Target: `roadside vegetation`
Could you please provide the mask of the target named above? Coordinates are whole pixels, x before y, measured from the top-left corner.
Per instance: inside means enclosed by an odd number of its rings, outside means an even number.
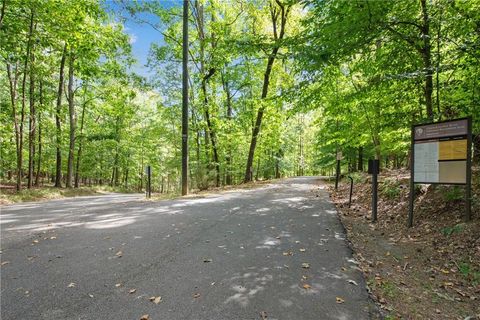
[[[336,153],[341,151],[345,160],[342,170],[364,170],[366,159],[375,157],[382,160],[382,168],[408,168],[409,132],[411,124],[473,116],[474,159],[479,159],[480,110],[479,105],[479,1],[368,1],[210,0],[190,1],[189,100],[189,190],[200,190],[252,181],[299,175],[333,173]],[[17,190],[47,187],[74,188],[104,186],[142,192],[145,188],[145,167],[152,166],[152,188],[159,193],[177,193],[180,187],[181,157],[181,83],[182,5],[173,1],[42,1],[2,0],[0,4],[0,137],[2,145],[0,157],[1,193],[11,187]],[[144,26],[159,39],[151,44],[148,60],[149,75],[135,73],[135,34],[125,26],[127,22]],[[397,192],[393,182],[391,189],[384,191],[394,198]]]
[[[337,192],[331,184],[332,200],[336,203],[360,268],[365,276],[373,297],[381,307],[387,319],[474,319],[480,317],[479,303],[480,299],[480,173],[477,166],[474,171],[472,221],[464,222],[464,188],[456,186],[433,186],[421,185],[416,189],[417,197],[415,204],[414,226],[407,229],[409,182],[409,172],[402,170],[391,170],[381,173],[379,183],[378,222],[371,223],[371,179],[369,175],[356,173],[352,204],[348,208],[349,180],[343,179]]]

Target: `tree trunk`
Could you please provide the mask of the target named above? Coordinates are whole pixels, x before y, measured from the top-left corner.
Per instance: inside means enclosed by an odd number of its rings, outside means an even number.
[[[77,188],[79,187],[79,176],[81,157],[82,152],[83,136],[84,118],[85,116],[86,102],[84,102],[82,107],[82,111],[80,125],[79,144],[77,154],[76,164],[75,173],[75,178],[74,187]]]
[[[128,187],[128,177],[129,171],[128,166],[125,170],[125,175],[124,186],[126,190]]]
[[[253,128],[251,141],[247,161],[245,173],[244,182],[248,182],[252,180],[253,163],[255,150],[264,112],[266,107],[262,104],[258,110],[255,124]],[[278,35],[277,30],[278,16],[277,8],[272,5],[271,9],[272,23],[275,41],[283,40],[286,22],[288,16],[289,8],[285,8],[285,4],[279,7],[281,12],[280,30]],[[261,99],[265,100],[267,96],[269,87],[270,77],[275,60],[281,44],[277,44],[272,50],[268,59],[264,76],[262,90]],[[277,2],[277,6],[281,3]]]
[[[424,96],[425,100],[427,116],[430,122],[434,120],[433,105],[432,101],[433,85],[433,74],[431,56],[431,50],[430,27],[429,16],[428,14],[426,0],[420,0],[422,9],[422,13],[423,25],[421,26],[423,42],[423,47],[421,51],[425,72],[426,73],[425,78]]]
[[[64,70],[66,59],[67,49],[67,45],[65,43],[60,64],[59,79],[56,108],[55,118],[56,126],[56,164],[55,183],[54,187],[61,188],[62,186],[62,166],[61,143],[61,107],[63,91],[64,81]]]
[[[255,150],[264,112],[264,107],[265,106],[261,105],[257,113],[255,124],[253,129],[249,152],[247,160],[246,171],[245,175],[244,182],[248,182],[252,180],[252,175],[251,175],[254,156]],[[275,58],[272,53],[268,60],[266,70],[264,75],[264,79],[261,100],[265,99],[267,95],[270,78],[271,71]],[[278,52],[278,48],[274,48],[274,56]]]
[[[110,183],[112,187],[117,186],[118,184],[118,161],[119,157],[118,146],[115,150],[115,154],[113,167],[112,172],[111,181]]]
[[[36,119],[35,100],[35,76],[33,67],[35,59],[33,51],[34,51],[34,47],[33,43],[31,47],[30,58],[30,68],[29,72],[30,76],[29,95],[29,148],[28,171],[28,178],[27,187],[30,189],[33,185],[34,181],[34,168],[35,146]],[[34,12],[32,8],[32,23],[33,21]],[[35,26],[34,26],[31,32],[34,32]]]
[[[16,153],[17,161],[17,174],[16,189],[18,192],[21,188],[21,165],[22,161],[21,157],[22,149],[22,138],[21,126],[20,126],[16,108],[17,96],[18,69],[18,63],[16,65],[13,76],[12,73],[12,69],[11,65],[7,62],[7,73],[9,80],[9,85],[11,102],[12,110],[12,117],[14,122],[15,134]]]
[[[66,187],[71,188],[72,187],[73,173],[74,151],[75,141],[75,126],[76,124],[74,104],[74,92],[73,88],[74,74],[74,55],[71,51],[69,58],[69,69],[68,92],[69,114],[70,133],[69,136],[69,148],[67,168]]]
[[[216,173],[216,180],[215,184],[218,188],[220,185],[220,164],[218,152],[216,133],[211,120],[209,108],[209,104],[207,90],[207,85],[209,78],[215,75],[216,69],[212,67],[206,72],[205,50],[206,38],[204,27],[204,14],[203,5],[198,2],[200,1],[195,1],[195,5],[196,13],[195,17],[197,22],[200,44],[200,70],[199,70],[202,75],[201,88],[203,95],[203,103],[205,115],[205,119],[207,124],[208,135],[206,135],[206,141],[208,141],[207,137],[209,136],[210,138],[213,154],[213,160]],[[215,48],[215,37],[212,31],[212,37],[209,39],[213,49]],[[216,20],[212,14],[212,21]],[[209,145],[206,142],[206,147]]]
[[[227,131],[228,134],[231,134],[231,123],[233,115],[232,100],[232,96],[229,85],[228,78],[227,80],[222,72],[222,82],[224,90],[226,94],[226,103],[227,111],[226,115],[228,123],[229,123]],[[226,184],[231,186],[232,182],[232,144],[230,140],[228,140],[227,144],[226,167]]]
[[[44,82],[40,81],[39,95],[40,103],[40,107],[41,109],[38,113],[38,151],[37,166],[37,170],[35,180],[35,186],[39,186],[39,179],[41,167],[42,147],[42,140],[41,119],[41,111],[42,111],[44,106],[43,95],[43,83]]]
[[[478,164],[480,164],[480,134],[475,134],[477,135],[473,135],[473,163]]]
[[[361,145],[358,149],[358,171],[362,172],[363,170],[364,165],[363,164],[363,148]]]
[[[220,187],[220,166],[218,153],[217,146],[217,141],[215,131],[212,124],[210,116],[208,102],[206,85],[207,79],[202,80],[202,90],[204,94],[204,99],[205,115],[209,134],[213,152],[213,160],[216,171],[216,187]]]
[[[280,161],[283,157],[284,154],[282,149],[281,148],[276,152],[275,159],[275,178],[277,179],[281,178]]]
[[[17,154],[17,191],[21,190],[21,181],[23,174],[22,166],[23,158],[22,149],[23,151],[23,128],[25,115],[26,95],[26,79],[28,71],[28,62],[30,57],[30,53],[32,44],[32,39],[34,19],[34,12],[32,9],[31,14],[29,32],[26,54],[24,62],[24,72],[22,82],[22,100],[21,117],[19,127],[19,140]]]
[[[4,15],[5,17],[5,12],[6,4],[7,0],[3,0],[2,2],[2,6],[0,10],[0,30],[1,28],[3,23]]]

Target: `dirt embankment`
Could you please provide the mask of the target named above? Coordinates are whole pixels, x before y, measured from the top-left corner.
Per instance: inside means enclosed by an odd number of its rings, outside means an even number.
[[[480,319],[480,179],[478,171],[474,174],[472,220],[468,222],[464,221],[464,188],[449,186],[417,186],[416,193],[414,224],[413,228],[407,228],[409,185],[409,173],[405,171],[382,172],[379,181],[378,222],[371,223],[371,183],[370,176],[363,174],[355,174],[354,192],[351,207],[348,207],[349,179],[344,179],[336,192],[330,185],[333,200],[336,204],[352,245],[360,267],[364,273],[373,296],[385,313],[387,319]]]

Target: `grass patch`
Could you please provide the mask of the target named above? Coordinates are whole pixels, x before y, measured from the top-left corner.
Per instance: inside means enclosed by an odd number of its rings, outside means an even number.
[[[353,172],[347,175],[353,178],[354,184],[359,183],[365,183],[366,179],[367,179],[366,175],[362,172]],[[349,183],[348,177],[347,180]]]
[[[480,282],[480,270],[477,270],[472,267],[469,263],[463,262],[458,265],[459,269],[459,272],[466,280],[471,281],[474,286],[478,285]]]
[[[0,204],[9,204],[13,203],[37,201],[56,199],[69,197],[86,196],[112,192],[128,193],[137,192],[137,191],[120,187],[101,186],[73,188],[57,188],[49,186],[48,187],[44,187],[28,189],[22,189],[19,193],[12,189],[0,190]]]
[[[441,229],[442,234],[445,236],[452,236],[450,235],[461,233],[464,229],[465,225],[462,223],[460,224],[458,224],[452,227],[445,227]]]
[[[97,194],[99,191],[95,189],[86,187],[70,189],[60,189],[52,187],[47,187],[45,188],[40,188],[24,189],[19,192],[5,193],[0,194],[0,201],[3,203],[12,203],[44,200],[61,198],[66,197],[70,197],[92,195]]]
[[[446,188],[445,192],[443,194],[444,200],[447,202],[453,202],[457,201],[462,200],[464,199],[465,193],[464,189],[457,186],[454,186],[450,188]]]
[[[400,183],[397,181],[390,179],[386,179],[380,187],[380,190],[381,194],[391,200],[398,198],[401,192]]]
[[[393,298],[397,296],[398,292],[398,290],[394,284],[388,281],[384,281],[386,282],[382,282],[381,287],[386,297],[391,298]]]

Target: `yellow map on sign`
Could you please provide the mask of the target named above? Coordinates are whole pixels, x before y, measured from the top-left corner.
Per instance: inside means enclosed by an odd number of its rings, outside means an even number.
[[[467,158],[467,142],[466,138],[461,140],[457,140],[439,141],[439,160],[463,160]]]

